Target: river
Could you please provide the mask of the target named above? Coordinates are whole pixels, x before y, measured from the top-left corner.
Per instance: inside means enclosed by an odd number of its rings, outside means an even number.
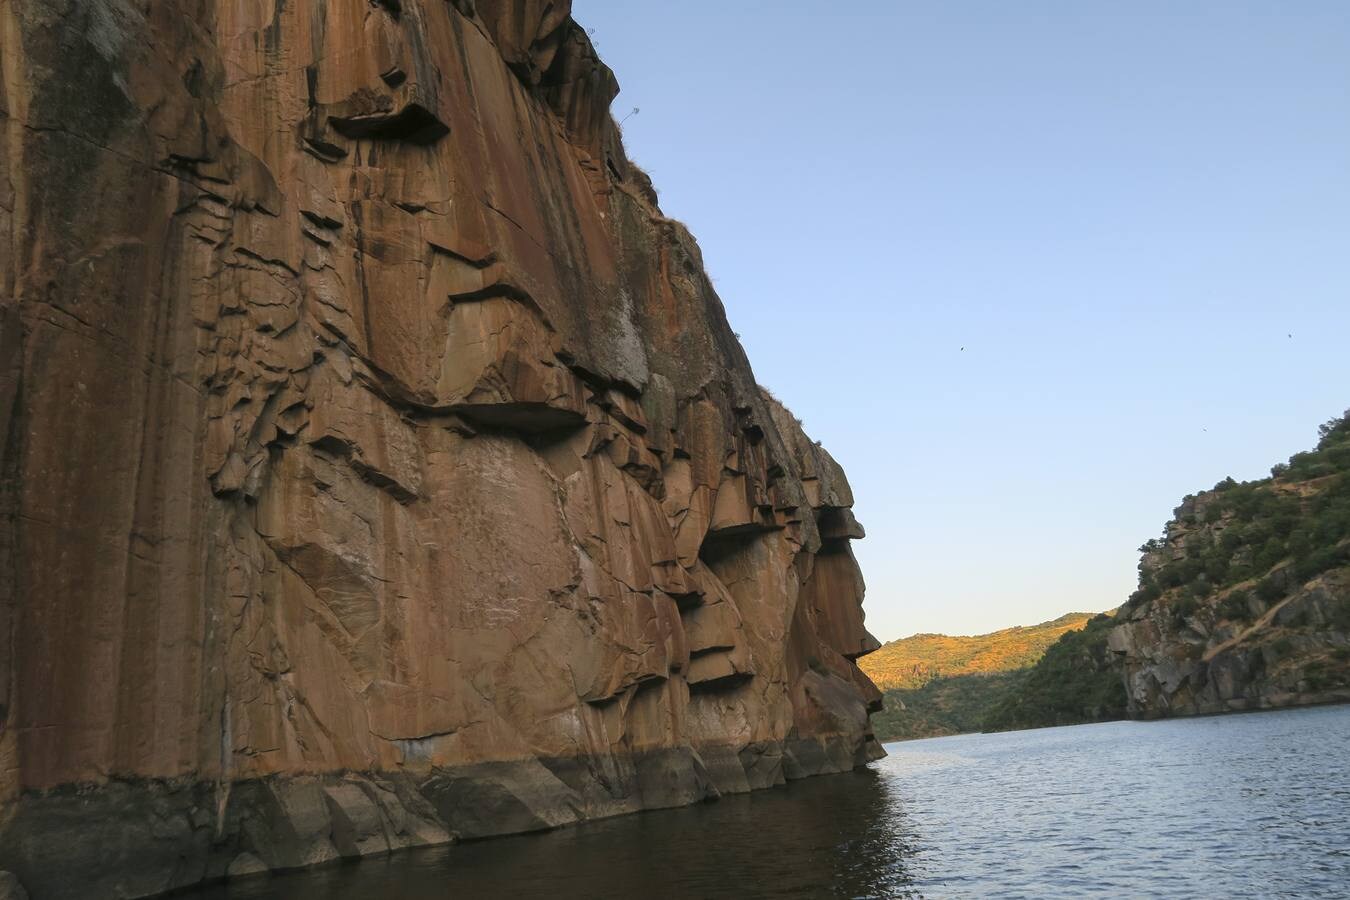
[[[691,808],[645,813],[551,832],[429,849],[200,890],[190,896],[213,900],[450,900],[454,898],[664,898],[1121,897],[1350,897],[1350,706],[1153,722],[1120,722],[999,734],[954,736],[887,745],[890,756],[857,773],[813,779]]]

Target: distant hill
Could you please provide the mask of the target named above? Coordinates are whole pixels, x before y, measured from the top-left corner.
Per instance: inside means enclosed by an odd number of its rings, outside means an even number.
[[[1240,483],[1228,477],[1210,490],[1185,498],[1160,537],[1142,546],[1139,588],[1115,617],[1116,627],[1102,637],[1129,687],[1130,714],[1141,718],[1350,701],[1350,417],[1349,413],[1321,425],[1317,446],[1273,467],[1269,478]]]
[[[1031,666],[1064,634],[1084,627],[1094,614],[1074,612],[1037,625],[1013,627],[987,634],[972,636],[953,636],[937,634],[918,634],[890,642],[859,661],[861,668],[882,689],[917,689],[935,678],[963,675],[986,675],[1009,672]]]
[[[1317,446],[1271,468],[1271,477],[1240,483],[1228,477],[1208,491],[1185,497],[1161,536],[1143,544],[1138,589],[1119,610],[1097,616],[1075,612],[1046,623],[969,637],[922,634],[891,642],[861,661],[861,667],[884,691],[883,709],[872,720],[877,737],[882,741],[958,733],[1072,724],[1133,716],[1147,718],[1350,701],[1350,412],[1321,426]]]
[[[1036,727],[1133,716],[1147,718],[1350,701],[1350,417],[1349,413],[1321,425],[1317,446],[1273,467],[1269,478],[1240,483],[1228,477],[1209,491],[1185,497],[1161,536],[1141,546],[1139,588],[1113,616],[1093,619],[1083,630],[1065,636],[996,703],[983,711],[982,730]]]
[[[935,678],[920,687],[909,689],[889,689],[884,692],[882,710],[874,713],[871,720],[874,732],[880,742],[986,731],[984,723],[1019,686],[1031,669],[1025,668],[1003,673],[962,675]]]
[[[1091,613],[1071,613],[1037,625],[1014,627],[983,635],[959,636],[920,634],[890,642],[859,661],[862,668],[884,691],[883,710],[873,715],[872,722],[878,739],[884,741],[980,731],[996,710],[1007,707],[1007,698],[1020,690],[1031,669],[1051,646],[1084,628],[1095,615]],[[1008,721],[1006,711],[1000,721]]]
[[[984,709],[979,729],[990,731],[1077,724],[1125,718],[1128,700],[1121,674],[1111,661],[1106,646],[1106,636],[1117,623],[1109,613],[1092,617],[1084,628],[1062,635],[1031,668],[1018,673],[1018,680]]]

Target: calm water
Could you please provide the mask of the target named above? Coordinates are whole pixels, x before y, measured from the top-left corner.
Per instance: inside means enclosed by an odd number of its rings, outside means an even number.
[[[1115,723],[993,735],[960,736],[888,745],[891,756],[863,772],[817,779],[687,809],[642,814],[553,832],[416,852],[217,888],[194,895],[215,900],[253,900],[514,898],[1023,897],[1193,897],[1350,896],[1350,706],[1153,723]]]

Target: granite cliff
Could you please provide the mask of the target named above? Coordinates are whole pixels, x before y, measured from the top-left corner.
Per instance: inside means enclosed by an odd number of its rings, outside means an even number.
[[[848,543],[862,536],[842,469],[755,380],[685,227],[661,214],[650,181],[627,158],[608,108],[619,88],[563,1],[435,0],[220,2],[216,0],[0,0],[0,682],[0,862],[36,897],[143,896],[210,879],[681,804],[853,767],[880,754],[867,720],[881,697],[854,662],[878,644],[863,628],[861,577]]]
[[[1324,423],[1317,447],[1274,467],[1270,478],[1241,483],[1228,478],[1210,490],[1185,498],[1160,537],[1142,546],[1139,589],[1119,612],[1105,644],[1123,673],[1132,717],[1198,714],[1350,701],[1350,415]]]

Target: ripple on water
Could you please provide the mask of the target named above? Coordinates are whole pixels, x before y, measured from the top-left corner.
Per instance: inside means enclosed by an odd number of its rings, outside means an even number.
[[[448,897],[575,898],[708,898],[1107,897],[1350,896],[1350,706],[1192,720],[1114,723],[1002,734],[959,736],[888,745],[890,756],[862,772],[791,783],[784,788],[693,807],[596,822],[544,834],[466,844],[206,889],[191,896],[216,900],[444,900]]]

